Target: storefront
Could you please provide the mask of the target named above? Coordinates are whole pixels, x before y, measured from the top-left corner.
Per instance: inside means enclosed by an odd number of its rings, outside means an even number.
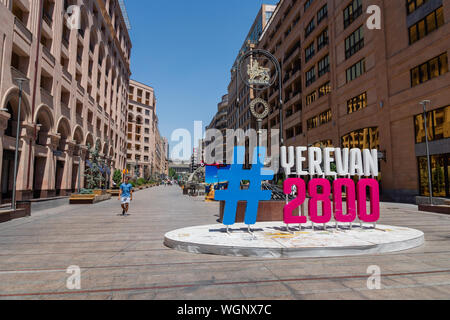
[[[450,198],[450,106],[448,106],[428,112],[427,117],[427,133],[430,149],[430,154],[433,195],[436,197],[443,197]],[[428,163],[426,155],[425,136],[425,128],[423,114],[415,116],[416,155],[418,162],[419,190],[421,196],[429,196]]]

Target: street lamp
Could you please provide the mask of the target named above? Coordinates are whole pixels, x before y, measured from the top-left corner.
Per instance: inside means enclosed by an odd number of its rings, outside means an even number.
[[[19,88],[19,97],[18,110],[17,123],[16,138],[15,153],[14,168],[14,172],[12,196],[12,205],[11,203],[12,210],[16,210],[16,181],[17,177],[18,155],[19,146],[20,132],[20,124],[22,96],[23,87],[23,83],[28,81],[28,79],[24,78],[16,78],[18,79],[14,79],[18,82]]]
[[[426,147],[427,158],[428,174],[428,178],[430,197],[430,205],[433,205],[433,198],[432,179],[432,175],[431,164],[430,153],[428,136],[427,119],[427,104],[429,104],[432,102],[429,100],[424,100],[419,104],[423,106],[424,120],[424,127],[425,131]]]

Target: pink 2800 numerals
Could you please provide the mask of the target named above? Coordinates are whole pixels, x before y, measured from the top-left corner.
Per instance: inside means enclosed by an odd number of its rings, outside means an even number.
[[[349,223],[355,221],[357,213],[361,222],[372,223],[377,222],[380,217],[380,206],[379,185],[377,180],[373,179],[361,179],[356,186],[353,180],[341,178],[334,181],[332,188],[328,179],[312,179],[308,186],[310,198],[308,204],[308,209],[310,220],[315,223],[324,224],[330,222],[334,212],[335,221],[343,223]],[[284,207],[284,222],[287,224],[306,224],[308,219],[304,216],[294,216],[292,212],[306,202],[306,185],[304,179],[294,178],[289,178],[284,183],[284,193],[287,195],[292,193],[293,186],[297,187],[297,197]],[[367,192],[368,188],[370,196],[370,213],[367,212]],[[344,212],[343,205],[343,191],[346,195],[346,212]],[[319,203],[322,203],[322,215],[318,214]],[[333,200],[329,199],[333,190]]]

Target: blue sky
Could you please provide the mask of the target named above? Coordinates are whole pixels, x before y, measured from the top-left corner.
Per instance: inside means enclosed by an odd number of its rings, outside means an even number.
[[[257,14],[262,3],[275,4],[279,1],[271,0],[195,0],[191,1],[177,0],[170,1],[142,0],[125,0],[132,29],[130,33],[133,46],[131,63],[132,79],[154,86],[158,102],[157,107],[161,134],[169,139],[173,130],[184,127],[193,133],[194,120],[203,121],[204,126],[208,125],[217,110],[217,105],[223,94],[226,94],[232,65]]]

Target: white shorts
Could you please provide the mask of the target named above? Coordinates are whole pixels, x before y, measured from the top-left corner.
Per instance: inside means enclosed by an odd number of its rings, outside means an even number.
[[[130,204],[131,200],[131,197],[122,197],[121,199],[121,203],[124,204]]]

